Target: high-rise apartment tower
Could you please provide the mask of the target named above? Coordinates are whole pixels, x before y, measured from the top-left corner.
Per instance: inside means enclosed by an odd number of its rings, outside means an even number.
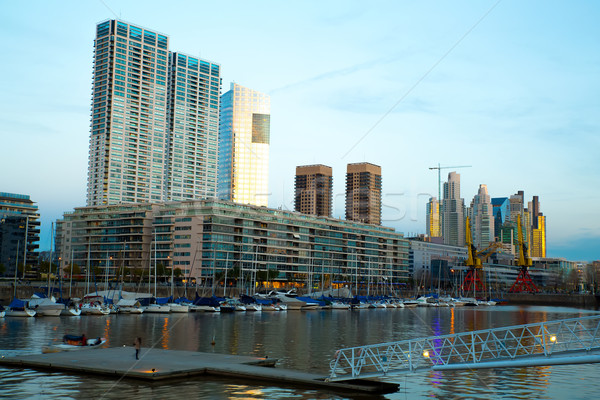
[[[220,83],[220,69],[218,65],[177,53],[169,53],[169,36],[118,20],[108,20],[97,25],[94,54],[92,112],[87,191],[87,206],[107,204],[149,202],[209,197],[216,195],[217,144]]]
[[[443,188],[444,198],[442,204],[442,234],[445,244],[456,246],[465,246],[465,228],[464,205],[464,201],[460,196],[460,174],[451,171],[448,175],[448,182],[444,183]]]
[[[332,191],[333,187],[332,168],[324,165],[308,165],[306,166],[297,166],[295,180],[295,200],[294,205],[296,211],[306,214],[331,217],[332,215]]]
[[[230,90],[221,96],[221,109],[219,129],[219,158],[218,195],[219,199],[260,206],[268,206],[268,187],[269,148],[270,140],[270,96],[244,87],[232,82]]]
[[[381,212],[382,184],[381,167],[370,163],[363,163],[347,164],[346,185],[346,219],[361,222],[378,225],[381,225]]]

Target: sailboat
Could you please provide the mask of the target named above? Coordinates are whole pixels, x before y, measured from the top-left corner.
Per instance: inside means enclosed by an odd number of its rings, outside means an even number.
[[[155,269],[154,280],[154,303],[149,304],[143,312],[150,313],[171,313],[171,307],[167,304],[170,298],[156,298],[157,294],[156,290],[157,286],[157,269],[156,254],[157,250],[156,233],[156,229],[154,232],[155,239],[154,240],[154,265]],[[149,278],[150,280],[150,273]]]

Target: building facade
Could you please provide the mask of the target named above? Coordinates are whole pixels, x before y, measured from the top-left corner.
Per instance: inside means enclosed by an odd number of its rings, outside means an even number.
[[[393,283],[408,280],[408,243],[402,235],[389,228],[324,217],[317,217],[291,212],[216,200],[196,200],[191,201],[119,206],[83,207],[65,215],[57,235],[62,235],[60,252],[64,265],[68,265],[72,253],[74,262],[98,275],[108,272],[111,277],[122,271],[136,271],[136,276],[142,276],[142,271],[153,273],[153,267],[158,264],[179,269],[184,276],[198,282],[214,282],[216,274],[245,272],[272,271],[278,282],[308,284],[327,275],[327,280],[342,282],[345,287],[365,281]]]
[[[471,226],[471,230],[473,238],[473,243],[477,249],[483,249],[495,241],[495,234],[493,208],[490,197],[487,190],[487,185],[481,184],[477,193],[472,200],[469,212]]]
[[[169,134],[166,185],[166,201],[176,201],[203,198],[213,198],[217,196],[218,140],[219,109],[221,84],[220,65],[180,53],[169,52],[169,84],[167,109]]]
[[[465,246],[465,224],[464,201],[460,196],[460,174],[451,171],[448,175],[448,181],[444,183],[443,188],[444,194],[444,198],[442,202],[442,234],[445,244],[453,246]]]
[[[332,193],[333,187],[332,168],[324,165],[309,165],[307,166],[297,166],[295,178],[295,202],[294,200],[295,211],[305,214],[330,217],[332,216]]]
[[[184,199],[214,197],[216,193],[217,145],[220,85],[220,67],[216,64],[179,53],[169,53],[169,36],[118,20],[108,20],[97,25],[94,52],[92,110],[87,189],[87,206],[111,204],[147,202],[160,202],[169,199]]]
[[[428,237],[435,238],[441,237],[440,212],[440,205],[438,199],[432,196],[427,204],[426,213],[426,222],[427,220],[426,233]]]
[[[28,195],[0,192],[0,262],[4,267],[4,275],[14,277],[20,265],[24,265],[28,266],[37,265],[37,249],[39,248],[40,218],[37,205],[32,201]],[[24,277],[24,268],[19,277]]]
[[[346,183],[345,215],[347,220],[356,221],[370,224],[381,225],[382,195],[382,184],[381,167],[370,163],[363,163],[347,164]]]
[[[218,195],[219,199],[245,204],[268,206],[268,178],[270,134],[270,96],[232,82],[230,90],[221,96],[221,108],[219,128],[219,158]]]
[[[467,257],[467,251],[466,247],[460,247],[424,241],[410,238],[409,241],[409,264],[410,272],[414,282],[419,286],[435,286],[439,283],[445,284],[450,283],[454,279],[453,270],[462,265]]]

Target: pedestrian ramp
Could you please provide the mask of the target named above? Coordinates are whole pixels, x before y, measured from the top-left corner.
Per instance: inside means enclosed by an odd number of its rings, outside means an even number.
[[[600,315],[505,327],[409,340],[340,349],[335,353],[335,357],[330,363],[329,381],[339,381],[363,378],[373,378],[390,376],[422,370],[468,370],[486,368],[503,368],[550,365],[562,365],[600,362]]]

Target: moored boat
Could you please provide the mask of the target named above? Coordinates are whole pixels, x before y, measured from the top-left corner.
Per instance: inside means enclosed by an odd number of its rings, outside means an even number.
[[[8,308],[5,312],[5,317],[33,317],[36,315],[36,311],[28,307],[27,302],[19,299],[13,299],[13,301],[9,304]]]
[[[72,335],[63,335],[63,342],[59,344],[53,344],[46,346],[42,346],[42,353],[50,353],[76,350],[92,348],[98,348],[107,341],[106,339],[101,337],[89,339],[85,337],[85,335],[78,336]]]

